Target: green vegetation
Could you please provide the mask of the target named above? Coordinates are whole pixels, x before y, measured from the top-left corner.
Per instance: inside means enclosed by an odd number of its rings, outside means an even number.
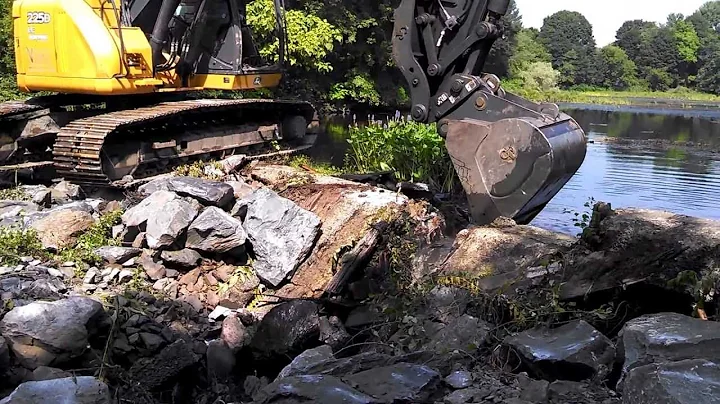
[[[13,187],[11,188],[0,189],[0,200],[28,201],[32,199],[28,194],[19,187]]]
[[[305,155],[297,155],[292,157],[288,160],[287,164],[292,167],[297,168],[308,170],[319,174],[326,175],[334,175],[344,173],[341,169],[333,166],[328,163],[322,162],[318,162],[313,160],[309,157]]]
[[[59,252],[58,259],[63,262],[70,261],[75,262],[77,268],[82,272],[88,264],[91,265],[99,263],[102,259],[95,254],[94,250],[103,246],[116,246],[120,245],[119,240],[112,239],[112,227],[120,223],[123,212],[122,209],[105,214],[87,231],[79,237],[76,246],[72,248],[65,249]]]
[[[41,243],[35,230],[31,229],[24,229],[17,227],[12,227],[4,226],[0,228],[0,266],[10,266],[19,264],[22,257],[30,256],[37,258],[42,258],[46,255]]]
[[[350,149],[346,159],[346,169],[362,173],[384,171],[393,171],[399,181],[425,182],[444,192],[453,190],[456,184],[456,178],[451,160],[444,145],[444,140],[438,135],[435,124],[422,124],[402,119],[394,119],[384,123],[371,122],[364,126],[351,126],[349,137]]]

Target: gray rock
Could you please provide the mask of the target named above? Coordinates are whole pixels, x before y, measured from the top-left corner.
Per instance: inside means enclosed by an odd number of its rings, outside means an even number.
[[[146,195],[149,195],[160,190],[171,191],[183,196],[187,196],[196,199],[207,206],[212,206],[223,207],[228,206],[233,202],[234,198],[233,188],[229,185],[222,182],[218,182],[194,177],[170,177],[168,178],[161,178],[150,182],[140,187],[139,191]]]
[[[485,322],[469,315],[465,314],[454,320],[437,332],[433,334],[430,341],[425,345],[425,349],[441,354],[447,354],[456,350],[467,352],[477,349],[485,345],[490,331],[492,327]]]
[[[705,321],[675,313],[659,313],[638,317],[626,323],[620,334],[620,342],[617,349],[624,355],[622,372],[624,376],[634,367],[663,362],[702,358],[720,363],[720,323],[712,321]]]
[[[166,275],[166,268],[162,264],[155,262],[151,256],[144,254],[139,258],[138,263],[144,268],[145,272],[149,278],[155,281],[160,280]]]
[[[196,364],[201,358],[194,353],[192,347],[183,340],[177,340],[163,349],[159,354],[151,358],[143,358],[135,362],[129,371],[132,380],[142,384],[146,388],[153,390],[166,384],[173,380],[184,370]]]
[[[32,226],[36,222],[58,212],[84,212],[92,215],[94,212],[92,206],[84,201],[74,201],[53,208],[29,214],[23,217],[23,222],[25,226]]]
[[[118,263],[123,263],[130,259],[135,257],[141,254],[142,250],[137,248],[128,247],[110,246],[102,246],[104,247],[97,248],[94,252],[104,260],[109,263],[113,264]]]
[[[283,403],[289,404],[310,402],[318,404],[363,404],[378,403],[373,398],[356,390],[345,384],[339,379],[333,376],[311,375],[294,376],[278,380],[270,384],[258,392],[254,397],[256,404]]]
[[[450,386],[455,389],[463,389],[468,387],[472,385],[472,374],[467,371],[454,371],[444,379],[446,383]]]
[[[163,210],[166,204],[173,200],[181,199],[178,195],[172,192],[162,190],[153,193],[136,205],[126,210],[122,216],[122,223],[127,226],[126,230],[127,236],[131,241],[138,235],[137,230],[133,231],[132,228],[140,228],[144,229],[148,219],[159,211]]]
[[[471,296],[467,290],[459,288],[444,286],[437,286],[428,293],[426,300],[427,311],[444,323],[448,323],[464,314]]]
[[[282,370],[277,377],[279,379],[291,376],[302,375],[306,374],[313,366],[326,361],[335,359],[332,349],[329,345],[322,345],[322,346],[304,351],[304,352],[293,359],[293,361],[284,368]]]
[[[52,195],[50,190],[42,190],[35,193],[32,197],[32,202],[40,206],[45,207],[50,207],[52,200]]]
[[[338,317],[333,316],[329,318],[325,317],[320,318],[319,326],[320,334],[319,340],[328,345],[333,349],[339,349],[344,346],[347,341],[352,337],[347,331]]]
[[[400,402],[426,402],[438,387],[440,382],[440,373],[426,366],[406,363],[399,363],[394,365],[369,370],[357,373],[344,378],[345,383],[362,392],[371,396],[381,402],[389,403]]]
[[[84,195],[81,188],[77,185],[66,181],[61,181],[52,188],[52,194],[54,199],[59,202],[73,200],[81,199]]]
[[[200,208],[196,203],[180,198],[171,200],[165,204],[161,210],[154,212],[154,214],[148,218],[146,228],[146,239],[148,247],[152,249],[158,249],[172,245],[180,234],[184,232],[192,222],[198,214]]]
[[[22,215],[38,211],[39,207],[35,203],[26,201],[4,200],[0,200],[0,219],[4,219],[11,218]]]
[[[293,355],[301,352],[308,342],[317,341],[319,333],[319,308],[316,303],[304,300],[294,300],[282,303],[272,308],[263,318],[258,327],[256,332],[251,341],[250,346],[260,358],[267,357]]]
[[[596,377],[602,378],[608,374],[615,358],[615,349],[611,341],[585,321],[577,320],[554,329],[532,329],[506,338],[504,343],[512,347],[535,378],[553,381],[557,379],[580,381]]]
[[[482,391],[476,388],[467,388],[463,389],[454,391],[443,398],[443,404],[463,404],[467,403],[474,402],[481,399]]]
[[[32,372],[33,376],[33,380],[37,381],[57,379],[71,377],[72,374],[61,369],[43,366],[40,366]]]
[[[220,338],[224,341],[233,352],[236,352],[249,343],[251,338],[250,334],[239,318],[236,314],[233,314],[228,316],[223,320]]]
[[[694,359],[656,364],[652,364],[634,368],[630,371],[624,384],[623,404],[654,404],[658,403],[669,404],[706,404],[717,403],[720,396],[720,365],[704,359]]]
[[[242,215],[242,211],[246,210],[245,218],[243,224],[256,256],[254,267],[259,278],[275,287],[285,280],[311,252],[319,232],[321,221],[316,214],[301,208],[291,201],[266,188],[260,188],[245,199],[239,201],[233,209],[235,213]]]
[[[99,276],[100,272],[97,268],[93,267],[92,267],[87,270],[87,271],[83,279],[83,283],[86,284],[94,284]]]
[[[48,270],[48,274],[51,276],[59,278],[64,278],[64,274],[60,270],[50,267],[46,270]]]
[[[549,384],[547,395],[550,404],[564,404],[568,403],[579,404],[594,404],[598,403],[609,404],[620,404],[620,400],[615,392],[601,386],[596,383],[587,383],[562,380],[558,380]]]
[[[546,380],[536,380],[532,379],[525,374],[518,375],[518,383],[522,391],[520,397],[522,399],[531,402],[543,403],[547,401],[548,397],[548,389],[550,383]]]
[[[208,207],[202,211],[192,223],[188,229],[185,247],[212,253],[225,253],[235,249],[244,245],[247,237],[240,221],[231,216],[220,208],[214,207]]]
[[[122,269],[118,275],[118,283],[122,283],[126,281],[128,281],[132,279],[134,274],[132,270],[126,269]]]
[[[84,352],[88,344],[89,330],[95,329],[95,325],[104,313],[102,305],[98,302],[89,298],[81,297],[71,297],[66,299],[52,302],[37,301],[24,306],[16,307],[4,316],[0,324],[0,333],[8,340],[15,355],[24,367],[34,369],[39,366],[47,366],[63,363],[79,356]]]
[[[255,191],[256,188],[249,185],[243,181],[227,181],[226,183],[232,187],[234,191],[234,195],[236,199],[241,199],[245,198]]]
[[[231,375],[236,363],[234,352],[232,350],[222,339],[209,341],[206,353],[208,376],[210,380],[225,380]]]
[[[248,161],[248,160],[246,155],[234,155],[226,158],[220,161],[220,165],[225,173],[229,174],[233,172],[239,168]]]
[[[163,338],[156,334],[144,332],[141,332],[139,335],[145,347],[152,352],[156,351],[161,346],[162,346],[164,342]]]
[[[47,403],[70,404],[109,404],[112,402],[108,387],[102,382],[91,376],[78,376],[56,379],[37,381],[29,381],[21,384],[7,397],[0,401],[0,404],[42,404]]]
[[[162,251],[161,258],[166,266],[185,269],[190,269],[196,267],[202,259],[202,256],[197,251],[187,248],[179,251]]]

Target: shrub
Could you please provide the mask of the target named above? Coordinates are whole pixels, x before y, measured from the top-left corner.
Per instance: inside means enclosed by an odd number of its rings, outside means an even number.
[[[22,257],[29,256],[40,258],[45,256],[45,252],[36,232],[34,229],[24,229],[16,227],[0,227],[0,265],[6,266],[11,265],[16,265],[20,263]]]

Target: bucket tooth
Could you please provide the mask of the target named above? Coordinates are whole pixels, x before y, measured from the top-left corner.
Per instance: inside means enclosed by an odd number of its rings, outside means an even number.
[[[488,224],[500,216],[512,218],[519,224],[529,224],[574,175],[583,163],[586,153],[586,136],[580,126],[567,115],[561,114],[556,119],[538,118],[511,118],[490,122],[473,119],[447,120],[446,146],[467,195],[471,214],[474,222],[479,225]]]

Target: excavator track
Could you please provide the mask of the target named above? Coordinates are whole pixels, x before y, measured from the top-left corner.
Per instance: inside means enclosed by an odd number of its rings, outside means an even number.
[[[222,157],[228,154],[243,153],[251,157],[259,151],[271,151],[265,155],[281,154],[306,149],[312,146],[314,135],[305,136],[305,130],[312,119],[314,110],[310,104],[305,102],[264,99],[196,99],[162,103],[135,109],[112,112],[73,121],[60,129],[53,148],[53,160],[57,176],[78,184],[96,186],[121,186],[126,182],[164,172],[173,165],[196,159],[205,160],[211,157]],[[289,130],[281,123],[289,116],[302,117],[305,125],[301,135],[295,134],[289,139],[282,134]],[[290,148],[280,152],[277,146],[285,146]]]

